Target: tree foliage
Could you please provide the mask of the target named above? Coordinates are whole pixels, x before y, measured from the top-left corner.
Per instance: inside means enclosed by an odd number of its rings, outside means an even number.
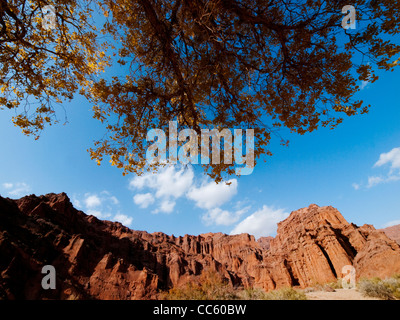
[[[91,77],[103,69],[107,62],[104,52],[100,51],[95,28],[90,25],[91,10],[89,3],[79,3],[75,0],[53,1],[31,0],[0,0],[0,106],[15,110],[14,123],[23,129],[24,133],[38,135],[46,124],[51,124],[57,121],[55,106],[63,101],[72,99],[74,93],[79,89],[89,85]],[[55,7],[55,28],[46,27],[46,5]]]
[[[108,17],[102,32],[113,35],[118,44],[118,64],[125,66],[126,74],[92,82],[76,82],[84,87],[84,93],[94,105],[94,117],[107,124],[107,135],[90,150],[92,158],[100,163],[104,156],[110,156],[113,164],[127,172],[141,173],[146,166],[145,152],[147,147],[146,134],[150,128],[160,128],[167,132],[169,121],[178,120],[180,128],[192,128],[199,132],[203,128],[255,128],[255,157],[269,152],[268,145],[273,134],[285,127],[300,135],[327,126],[334,128],[345,117],[367,112],[369,106],[353,98],[360,89],[360,81],[376,82],[374,67],[390,70],[397,65],[400,47],[395,41],[400,29],[400,0],[369,1],[363,0],[353,1],[357,16],[357,30],[342,29],[342,9],[348,1],[332,0],[98,0],[104,15]],[[67,40],[73,38],[73,33],[63,33],[61,28],[58,40],[66,34],[65,42],[57,46],[64,65],[58,65],[55,75],[62,70],[83,70],[83,80],[94,71],[90,68],[92,55],[86,53],[94,42],[94,36],[82,33],[75,37],[76,45],[69,46]],[[72,71],[66,76],[53,78],[27,66],[30,82],[19,81],[27,93],[37,97],[48,79],[52,79],[52,90],[46,89],[47,96],[66,95],[77,88],[75,79],[82,80]],[[210,164],[203,169],[219,181],[224,173],[233,174],[234,164]],[[42,49],[30,64],[53,67],[44,63],[44,56],[52,54]],[[8,69],[16,73],[23,64],[16,59]],[[42,47],[48,47],[52,42],[45,37],[40,37]],[[80,59],[67,59],[69,54],[82,55]],[[86,20],[66,13],[69,19]],[[64,1],[66,8],[76,2]],[[40,27],[32,36],[41,33]],[[89,26],[81,26],[81,33]]]

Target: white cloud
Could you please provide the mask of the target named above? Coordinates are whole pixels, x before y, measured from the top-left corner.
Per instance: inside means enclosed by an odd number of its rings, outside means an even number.
[[[146,186],[151,188],[155,187],[154,182],[154,177],[153,179],[150,173],[146,173],[139,176],[137,176],[130,180],[129,185],[130,189],[142,189]]]
[[[155,190],[155,196],[158,198],[166,197],[170,197],[179,198],[189,189],[193,182],[194,174],[192,169],[184,169],[176,170],[174,166],[169,166],[162,169],[157,173],[147,173],[136,177],[131,180],[129,184],[130,188],[137,189],[142,189],[145,187]]]
[[[360,90],[361,90],[365,89],[370,82],[371,75],[366,79],[368,80],[362,80],[360,86]],[[370,65],[370,63],[366,63],[369,65]]]
[[[99,219],[106,219],[110,217],[112,215],[108,214],[105,214],[103,213],[99,210],[91,209],[87,209],[85,213],[88,215],[92,215],[98,218]]]
[[[160,203],[158,208],[150,212],[153,214],[157,214],[161,212],[166,213],[171,213],[173,210],[176,204],[176,202],[175,201],[165,200]]]
[[[400,174],[398,175],[389,175],[386,180],[386,182],[396,181],[400,180]]]
[[[375,163],[374,167],[378,167],[382,166],[386,164],[390,164],[391,169],[391,173],[392,172],[397,169],[400,170],[400,148],[393,148],[392,150],[386,153],[384,153],[380,154],[379,160]]]
[[[87,208],[92,208],[99,207],[102,203],[102,201],[99,196],[95,195],[93,195],[85,194],[86,198],[85,198],[84,202]]]
[[[117,221],[128,227],[129,226],[130,226],[133,220],[133,218],[123,214],[119,213],[119,212],[113,216],[112,215],[111,213],[105,213],[99,210],[96,210],[90,209],[86,211],[86,214],[95,216],[99,219]]]
[[[361,186],[360,184],[354,183],[353,182],[352,186],[355,190],[359,190]]]
[[[171,213],[175,207],[176,203],[175,200],[183,196],[192,186],[194,179],[194,173],[191,168],[185,169],[184,168],[178,169],[174,166],[168,166],[155,173],[150,172],[134,178],[130,181],[129,186],[130,189],[137,189],[141,190],[145,188],[150,189],[152,193],[145,193],[134,195],[134,202],[142,208],[146,208],[150,205],[156,202],[158,198],[157,208],[152,211],[152,213],[164,212],[165,213]]]
[[[180,197],[189,189],[193,182],[194,174],[192,169],[176,171],[173,167],[168,167],[165,171],[157,176],[157,181],[158,185],[156,195],[157,197],[170,196],[176,198]]]
[[[197,207],[206,209],[210,209],[218,207],[230,200],[237,192],[238,187],[238,183],[236,179],[232,179],[228,181],[229,185],[223,182],[218,184],[213,181],[206,183],[202,185],[198,188],[192,187],[187,194],[187,197],[191,200],[195,201]]]
[[[367,87],[367,86],[369,83],[369,81],[362,80],[364,81],[361,82],[360,89],[361,90],[362,90]]]
[[[7,189],[7,195],[14,197],[20,197],[26,195],[30,192],[31,189],[29,185],[24,182],[19,182],[17,183],[3,183],[2,185],[4,189]]]
[[[141,208],[146,208],[150,205],[154,203],[155,200],[152,194],[150,193],[147,193],[143,194],[136,194],[133,198],[134,203],[138,205]]]
[[[78,209],[82,209],[82,205],[81,200],[79,200],[76,194],[73,194],[71,198],[71,201],[74,207]]]
[[[133,220],[133,218],[123,214],[119,213],[115,215],[113,219],[115,221],[117,221],[128,227],[130,226]]]
[[[119,200],[109,192],[105,190],[100,193],[101,195],[101,200],[104,201],[110,202],[114,204],[114,205],[118,205],[119,204]]]
[[[400,147],[393,149],[386,153],[381,153],[378,160],[373,167],[381,167],[386,165],[390,165],[390,171],[386,174],[378,176],[369,176],[368,181],[366,185],[365,184],[366,188],[371,188],[379,184],[391,182],[398,181],[400,180]],[[361,184],[354,183],[353,188],[357,190],[361,188]]]
[[[226,183],[222,182],[218,184],[215,181],[208,179],[197,185],[194,176],[194,172],[190,167],[187,169],[180,169],[175,166],[168,166],[155,173],[147,173],[133,178],[129,184],[129,188],[133,190],[148,190],[152,192],[144,192],[134,195],[133,199],[135,204],[142,208],[146,208],[154,203],[156,207],[150,212],[154,214],[162,212],[165,213],[170,213],[174,211],[177,199],[186,196],[187,199],[193,201],[197,207],[208,210],[201,216],[203,223],[209,225],[213,224],[220,225],[231,225],[237,222],[245,211],[238,206],[234,207],[232,211],[220,209],[220,207],[231,199],[237,194],[238,188],[238,182],[235,178],[230,180]]]
[[[207,211],[202,217],[202,221],[207,225],[213,225],[211,224],[220,225],[224,225],[226,226],[231,225],[235,223],[240,219],[241,215],[247,211],[248,207],[243,209],[235,211],[232,212],[227,210],[223,210],[219,208],[214,208],[212,209]]]
[[[370,188],[385,181],[385,179],[379,176],[371,176],[373,177],[368,177],[367,189],[368,188]]]
[[[123,214],[119,212],[119,205],[120,203],[117,197],[113,196],[109,191],[103,191],[98,194],[94,193],[86,193],[83,197],[83,199],[79,199],[75,194],[72,199],[73,204],[83,210],[86,214],[95,216],[99,219],[117,221],[121,223],[126,226],[129,226],[132,222],[133,218]]]
[[[263,208],[255,212],[236,225],[236,227],[232,230],[230,234],[248,233],[255,236],[256,239],[262,236],[268,236],[275,235],[277,228],[277,223],[287,218],[289,214],[282,209],[274,209],[265,205],[264,204]]]
[[[119,204],[119,200],[114,196],[111,196],[110,199],[114,205],[118,205]]]
[[[176,203],[175,201],[165,200],[163,201],[162,201],[160,206],[159,211],[167,213],[171,213],[172,212],[174,208]]]

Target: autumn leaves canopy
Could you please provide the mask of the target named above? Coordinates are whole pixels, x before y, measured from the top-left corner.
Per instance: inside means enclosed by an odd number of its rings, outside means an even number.
[[[94,117],[105,123],[106,135],[90,150],[92,158],[100,162],[106,157],[124,172],[139,172],[158,168],[145,163],[146,135],[149,129],[158,128],[168,131],[168,122],[176,120],[181,128],[191,128],[200,133],[200,129],[254,128],[256,158],[269,153],[268,146],[271,138],[279,136],[280,128],[287,128],[300,134],[313,131],[320,126],[335,127],[345,115],[349,116],[367,112],[369,107],[353,98],[362,80],[372,82],[378,79],[373,72],[377,68],[390,70],[399,63],[400,47],[396,40],[400,31],[400,0],[370,1],[353,1],[352,5],[356,8],[357,29],[342,29],[342,9],[349,1],[313,0],[173,0],[124,0],[84,1],[0,0],[0,106],[15,110],[14,122],[28,134],[38,134],[44,127],[57,121],[57,103],[72,98],[75,93],[84,94],[93,105]],[[222,162],[217,164],[204,165],[204,170],[218,181],[224,173],[234,173],[234,166]],[[56,10],[56,29],[49,30],[42,27],[43,16],[41,9],[46,5],[53,5]],[[120,65],[121,75],[114,75],[108,65]]]

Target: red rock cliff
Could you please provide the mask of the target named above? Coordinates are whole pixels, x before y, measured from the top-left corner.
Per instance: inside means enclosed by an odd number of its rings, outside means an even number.
[[[37,197],[33,195],[16,200],[0,198],[0,298],[11,299],[140,299],[157,298],[159,290],[164,290],[198,280],[202,270],[211,269],[216,271],[229,281],[232,286],[259,287],[269,290],[287,285],[304,287],[317,283],[332,281],[341,276],[342,266],[351,264],[356,268],[357,277],[387,276],[400,271],[400,246],[383,233],[368,225],[360,227],[348,223],[337,210],[331,207],[319,207],[314,205],[292,212],[290,216],[279,224],[276,238],[255,240],[253,236],[246,234],[230,236],[221,233],[179,237],[169,236],[165,234],[131,230],[118,223],[100,220],[75,209],[65,193]],[[48,264],[53,265],[57,273],[56,290],[43,290],[41,286],[41,267]]]
[[[384,232],[385,232],[386,235],[393,240],[395,240],[400,246],[400,225],[397,225],[393,226],[387,227],[383,229],[379,229]]]

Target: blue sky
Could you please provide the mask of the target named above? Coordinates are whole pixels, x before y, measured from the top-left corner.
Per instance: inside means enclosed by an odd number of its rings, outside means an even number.
[[[150,174],[139,177],[132,175],[122,176],[122,172],[105,161],[99,166],[91,160],[87,149],[105,133],[104,128],[98,120],[92,119],[91,105],[78,95],[72,102],[57,110],[60,124],[47,128],[36,142],[33,137],[27,137],[11,123],[12,111],[3,111],[0,120],[0,193],[2,197],[18,198],[25,195],[66,192],[77,208],[103,219],[119,221],[133,229],[151,232],[159,231],[176,235],[216,232],[233,233],[248,232],[258,236],[275,235],[276,223],[284,219],[292,211],[314,203],[322,206],[331,205],[337,208],[348,221],[361,225],[365,223],[373,224],[377,228],[400,223],[400,110],[399,87],[400,69],[390,73],[378,73],[381,79],[372,84],[365,83],[358,97],[372,105],[369,114],[347,118],[336,130],[323,129],[304,135],[284,134],[283,138],[291,140],[289,147],[281,146],[277,137],[271,144],[272,157],[258,163],[250,176],[231,176],[231,186],[215,183],[202,174],[200,164],[185,170],[179,166],[167,168],[157,175]],[[65,115],[69,123],[62,126]]]

